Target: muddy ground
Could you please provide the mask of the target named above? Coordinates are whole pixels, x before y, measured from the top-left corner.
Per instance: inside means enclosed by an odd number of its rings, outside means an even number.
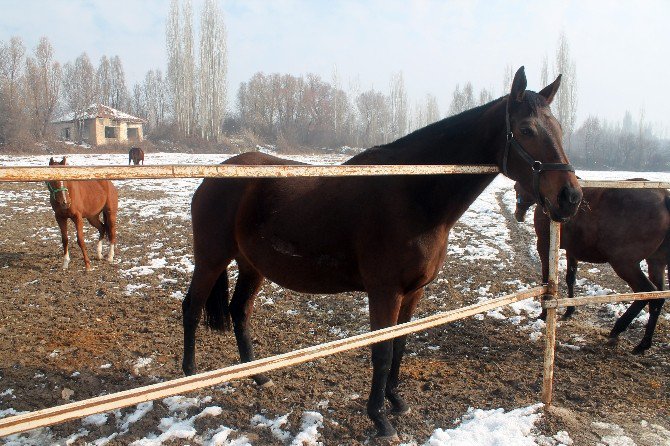
[[[187,289],[190,274],[182,269],[170,269],[141,277],[120,271],[147,261],[148,251],[190,253],[190,224],[172,224],[165,218],[139,219],[120,212],[116,265],[93,259],[94,270],[85,274],[79,250],[73,245],[70,271],[61,270],[60,242],[52,212],[44,198],[44,205],[30,212],[20,212],[21,202],[0,208],[0,297],[0,399],[3,408],[32,411],[73,401],[180,377],[182,338],[180,296]],[[638,445],[662,445],[661,428],[670,430],[670,322],[661,318],[652,349],[640,357],[629,353],[642,336],[643,325],[637,324],[625,333],[617,348],[606,347],[604,336],[615,322],[598,307],[581,307],[572,320],[559,323],[556,362],[554,405],[539,425],[548,436],[565,429],[578,445],[597,444],[608,435],[595,422],[617,423]],[[533,342],[511,322],[488,317],[468,319],[410,337],[402,373],[401,391],[413,408],[409,414],[393,419],[403,441],[424,443],[436,427],[451,428],[469,407],[514,409],[540,401],[543,339]],[[260,390],[249,378],[193,394],[213,396],[212,403],[224,409],[220,419],[205,418],[196,422],[199,432],[222,424],[239,430],[255,444],[282,444],[265,429],[252,428],[249,419],[260,412],[272,418],[288,413],[292,431],[298,429],[302,412],[315,409],[324,415],[323,444],[367,445],[374,431],[364,412],[371,372],[368,349],[362,349],[270,374],[276,386]],[[332,296],[302,295],[265,283],[254,316],[256,355],[263,357],[366,331],[365,296],[355,293]],[[428,286],[416,316],[424,316],[476,302],[477,293],[460,293],[455,285],[469,280],[472,291],[489,284],[489,294],[516,291],[515,278],[529,284],[538,282],[539,268],[527,247],[535,241],[507,215],[516,255],[513,266],[500,270],[495,262],[481,261],[476,268],[449,257],[437,281]],[[197,356],[199,372],[236,363],[238,359],[232,334],[198,331]],[[129,444],[153,431],[168,411],[158,401],[151,412],[110,444]],[[629,290],[606,266],[596,276],[582,268],[579,275],[620,292]],[[166,196],[164,191],[136,191],[128,186],[120,192],[137,200],[151,201]],[[54,438],[65,438],[82,428],[79,419],[53,427]],[[80,445],[111,434],[116,427],[102,425],[74,442]],[[26,185],[6,184],[2,188],[9,196]],[[129,295],[128,286],[139,282],[151,285]],[[94,254],[94,232],[88,229],[89,253]],[[147,367],[138,367],[138,358],[153,358]]]

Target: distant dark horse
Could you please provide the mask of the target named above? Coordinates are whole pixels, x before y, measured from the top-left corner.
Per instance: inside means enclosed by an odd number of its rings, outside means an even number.
[[[195,268],[189,290],[183,302],[184,345],[183,371],[188,375],[195,372],[195,331],[204,308],[208,326],[217,329],[229,328],[231,319],[242,362],[254,360],[249,324],[254,298],[265,277],[286,288],[305,293],[338,293],[348,291],[368,292],[370,323],[372,331],[410,320],[425,286],[435,278],[444,262],[450,228],[497,175],[458,175],[321,178],[205,179],[193,195],[192,212]],[[509,97],[505,97],[425,127],[387,145],[371,148],[348,160],[345,164],[405,165],[498,164],[507,175],[535,191],[538,200],[554,219],[563,221],[574,214],[582,197],[578,182],[562,148],[561,128],[548,107],[560,84],[560,77],[538,93],[527,91],[523,67],[516,72]],[[372,345],[373,375],[367,410],[381,437],[394,437],[396,433],[384,411],[384,397],[388,398],[395,413],[405,413],[409,408],[398,392],[399,370],[405,344],[404,336]],[[259,165],[282,165],[299,163],[260,153],[246,153],[227,160],[226,164]],[[229,303],[227,267],[233,259],[240,269],[233,295]],[[260,386],[270,381],[265,375],[255,375],[254,379]]]
[[[55,217],[61,231],[64,256],[63,269],[67,269],[70,261],[68,246],[67,220],[71,219],[75,224],[78,244],[82,252],[86,270],[91,270],[90,261],[86,250],[83,232],[83,219],[85,219],[99,231],[99,239],[97,247],[97,258],[102,259],[102,240],[107,235],[110,245],[107,261],[113,262],[116,237],[116,217],[118,205],[117,190],[109,180],[96,180],[72,181],[54,180],[46,183],[50,193],[50,203],[55,213]],[[66,165],[66,158],[64,156],[62,161],[58,162],[51,158],[48,165]],[[102,212],[103,220],[99,219]]]
[[[567,266],[566,280],[568,287],[569,298],[573,298],[578,262],[609,263],[619,277],[626,281],[634,292],[665,290],[665,270],[670,260],[670,193],[663,189],[584,188],[582,205],[576,215],[561,227],[560,247],[566,250]],[[619,334],[624,331],[645,306],[649,304],[649,318],[642,341],[634,349],[634,353],[641,353],[651,347],[653,334],[665,299],[656,299],[645,301],[634,301],[624,314],[617,320],[609,336],[614,343]],[[537,236],[537,247],[542,266],[543,282],[548,279],[549,219],[541,208],[536,208],[534,216],[534,223]],[[517,221],[523,221],[528,208],[533,204],[533,199],[518,182],[515,186],[517,201],[515,215]],[[649,278],[641,271],[640,262],[647,259]],[[563,318],[568,318],[573,314],[575,307],[568,307]]]
[[[135,165],[137,165],[141,162],[143,166],[144,162],[144,153],[142,149],[138,147],[132,147],[129,151],[129,164],[130,166],[131,162]]]

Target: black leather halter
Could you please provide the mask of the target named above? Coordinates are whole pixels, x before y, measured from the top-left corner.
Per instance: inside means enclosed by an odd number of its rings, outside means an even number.
[[[509,110],[509,101],[512,100],[510,96],[506,105],[506,143],[503,156],[502,168],[503,174],[509,177],[507,165],[510,151],[510,147],[514,149],[524,162],[530,166],[533,174],[533,189],[532,193],[537,204],[544,206],[544,201],[540,193],[540,175],[546,171],[566,171],[575,172],[574,167],[568,163],[543,163],[534,159],[515,138],[511,129]]]

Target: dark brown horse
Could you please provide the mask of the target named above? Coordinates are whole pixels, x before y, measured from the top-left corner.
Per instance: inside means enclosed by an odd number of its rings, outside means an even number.
[[[82,252],[86,270],[92,269],[86,250],[83,229],[83,220],[85,219],[99,231],[99,239],[97,247],[97,258],[102,259],[102,240],[107,235],[110,245],[107,261],[113,262],[116,237],[116,217],[118,205],[117,190],[109,180],[96,180],[72,181],[54,180],[46,183],[50,193],[50,203],[55,213],[55,217],[61,232],[64,255],[63,269],[67,269],[70,261],[68,245],[67,222],[69,218],[74,222],[77,234],[77,241]],[[58,162],[51,158],[49,162],[49,166],[66,165],[66,158],[63,157],[62,161]],[[102,212],[103,220],[99,218]]]
[[[184,345],[183,371],[188,375],[195,372],[195,332],[204,308],[208,326],[219,330],[229,327],[231,318],[242,362],[254,360],[249,323],[255,296],[265,278],[292,290],[307,293],[338,293],[348,291],[368,292],[370,324],[372,331],[410,320],[426,285],[434,279],[444,262],[449,230],[496,175],[456,175],[325,178],[205,179],[192,197],[192,214],[195,268],[189,290],[183,302]],[[560,77],[538,93],[527,91],[523,66],[515,75],[510,95],[425,127],[387,145],[371,148],[348,160],[345,164],[427,164],[431,165],[498,164],[508,176],[537,191],[538,200],[556,220],[565,220],[576,212],[582,193],[562,148],[561,127],[548,108],[560,84]],[[400,365],[406,341],[404,336],[372,345],[373,376],[367,411],[382,438],[397,435],[384,411],[384,397],[390,401],[393,413],[405,413],[409,408],[398,392]],[[299,163],[260,153],[246,153],[227,160],[226,164],[261,165],[282,165]],[[235,259],[240,270],[232,298],[229,303],[227,267]],[[270,380],[259,374],[253,378],[261,386]]]
[[[594,263],[609,263],[619,277],[626,281],[634,292],[645,292],[665,289],[665,270],[670,260],[670,193],[664,189],[583,188],[583,203],[576,215],[561,226],[560,247],[566,251],[567,265],[566,280],[569,298],[574,297],[574,287],[579,260]],[[647,301],[634,301],[624,314],[617,320],[609,336],[613,343],[645,306],[649,303],[649,318],[642,341],[634,349],[634,353],[641,353],[651,347],[653,334],[665,299],[655,299]],[[544,282],[548,280],[549,219],[540,207],[534,212],[534,224],[537,237],[537,248],[542,265],[542,277]],[[531,197],[518,182],[515,187],[517,199],[515,214],[517,221],[523,221],[528,208],[534,203]],[[641,260],[647,260],[649,277],[645,276],[640,267]],[[575,307],[568,307],[563,318],[568,318],[573,314]]]
[[[131,162],[135,165],[137,165],[141,162],[143,166],[144,162],[144,152],[141,148],[137,147],[132,147],[129,151],[129,164],[130,166]]]

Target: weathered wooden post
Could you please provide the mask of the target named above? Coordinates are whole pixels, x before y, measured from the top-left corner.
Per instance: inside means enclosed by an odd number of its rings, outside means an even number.
[[[553,383],[554,359],[555,353],[557,308],[554,306],[546,309],[546,318],[545,347],[543,377],[542,400],[546,407],[550,406],[552,401]],[[558,270],[560,239],[560,223],[552,221],[550,226],[549,256],[547,294],[542,296],[543,304],[556,299],[558,292]]]

